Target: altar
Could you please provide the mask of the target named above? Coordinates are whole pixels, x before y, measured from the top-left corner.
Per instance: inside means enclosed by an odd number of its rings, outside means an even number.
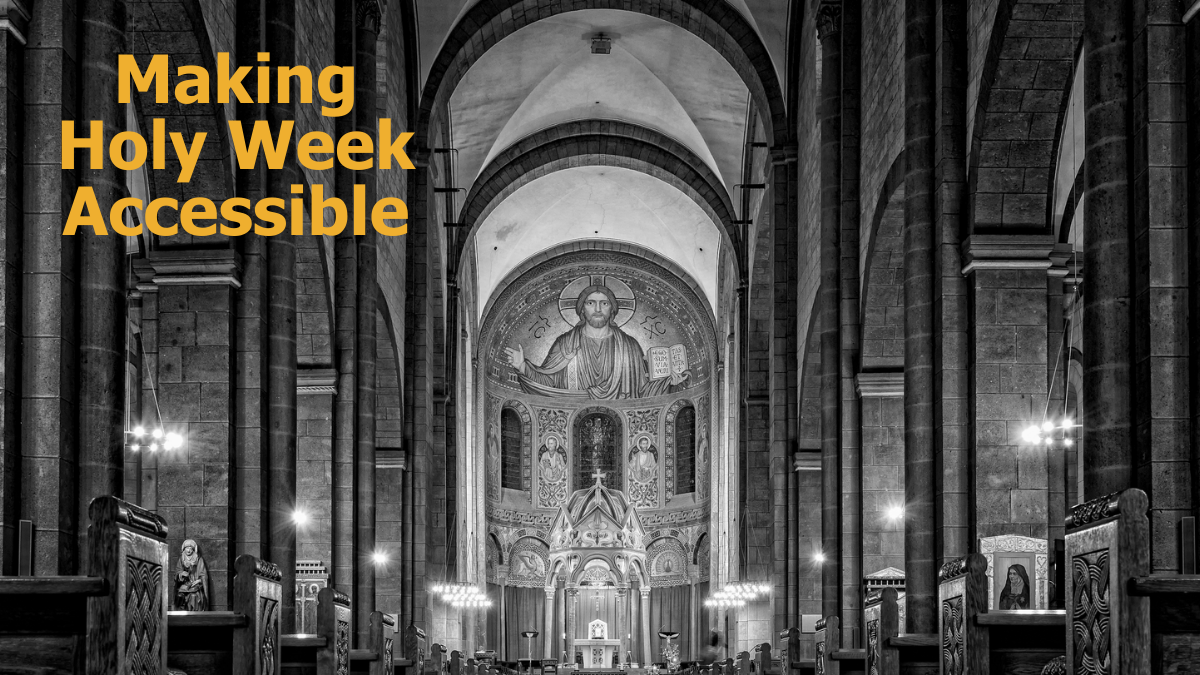
[[[614,657],[621,644],[621,640],[597,639],[576,639],[576,650],[582,654],[583,668],[591,670],[598,669],[609,669],[613,667]]]
[[[609,639],[607,622],[600,620],[596,620],[588,623],[587,639],[575,639],[576,651],[582,655],[582,668],[587,670],[602,669],[610,669],[614,667],[614,655],[618,654],[621,646],[621,639]]]

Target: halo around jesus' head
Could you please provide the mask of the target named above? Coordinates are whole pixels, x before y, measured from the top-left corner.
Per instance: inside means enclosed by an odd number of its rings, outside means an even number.
[[[615,315],[610,325],[621,327],[631,319],[636,309],[636,297],[627,283],[615,277],[606,275],[585,275],[575,279],[564,286],[558,301],[560,314],[566,323],[571,326],[577,325],[580,320],[577,309],[581,294],[591,286],[603,286],[608,288],[616,300]]]

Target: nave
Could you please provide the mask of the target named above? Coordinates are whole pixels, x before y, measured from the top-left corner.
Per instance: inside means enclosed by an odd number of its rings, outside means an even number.
[[[12,0],[1,4],[0,211],[0,673],[515,675],[572,671],[723,675],[982,674],[1163,675],[1200,669],[1200,603],[1194,523],[1200,509],[1200,132],[1200,0]],[[307,101],[301,76],[263,98],[166,97],[135,80],[123,102],[119,54],[132,55],[141,77],[162,54],[177,68],[239,68],[253,93],[262,67],[353,68]],[[295,229],[273,236],[151,228],[158,211],[129,204],[203,198],[221,207],[236,200],[296,200]],[[411,131],[403,149],[413,166],[303,161],[294,147],[269,163],[241,163],[233,123],[355,145]],[[99,122],[110,159],[134,135],[181,139],[149,162],[85,162],[85,148],[64,151],[63,122]],[[366,222],[374,202],[403,201],[405,234],[368,228],[315,235],[317,193],[348,203],[347,222]],[[129,230],[63,232],[81,190]],[[352,93],[354,105],[340,117],[322,109]]]

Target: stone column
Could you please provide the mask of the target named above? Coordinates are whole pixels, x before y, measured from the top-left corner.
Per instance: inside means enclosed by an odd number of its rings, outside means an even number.
[[[935,470],[939,478],[935,517],[939,542],[935,564],[940,565],[962,556],[972,549],[969,532],[968,425],[969,412],[967,315],[968,291],[961,270],[960,233],[964,228],[964,194],[967,188],[966,143],[966,98],[962,93],[968,89],[967,64],[967,3],[941,0],[938,13],[937,84],[938,114],[935,139],[935,174],[938,178],[934,203],[934,227],[937,250],[933,287],[935,347],[934,356],[934,442]]]
[[[574,663],[574,657],[576,649],[575,645],[575,641],[577,637],[577,607],[579,592],[578,587],[571,585],[566,588],[566,631],[567,637],[566,641],[567,663]]]
[[[860,373],[857,378],[858,393],[861,397],[862,431],[862,472],[860,485],[862,536],[860,580],[887,568],[904,569],[904,518],[897,518],[889,510],[904,507],[904,373]]]
[[[839,466],[841,420],[840,409],[840,362],[839,315],[841,200],[840,150],[841,142],[841,8],[838,2],[821,3],[817,16],[818,35],[821,43],[821,90],[818,111],[821,149],[820,178],[821,227],[820,284],[818,303],[820,309],[821,397],[821,442],[823,471],[822,526],[822,551],[827,561],[822,567],[822,614],[828,616],[842,613],[842,592],[839,573],[842,564],[841,545],[841,478]]]
[[[1197,408],[1197,354],[1194,347],[1200,337],[1200,323],[1194,313],[1191,323],[1170,319],[1189,315],[1190,277],[1200,274],[1200,250],[1193,248],[1188,260],[1188,197],[1198,186],[1188,182],[1188,168],[1187,139],[1200,133],[1200,122],[1187,105],[1187,50],[1196,51],[1196,44],[1188,40],[1181,16],[1193,3],[1142,2],[1133,3],[1130,65],[1131,175],[1134,192],[1128,242],[1135,261],[1130,265],[1134,323],[1131,346],[1134,441],[1134,483],[1149,494],[1152,542],[1151,567],[1152,573],[1179,573],[1181,561],[1179,520],[1195,514],[1200,502],[1199,434],[1192,427]]]
[[[63,119],[76,119],[77,134],[89,132],[81,122],[75,92],[64,90],[63,82],[74,88],[74,78],[64,76],[77,68],[76,46],[71,39],[78,29],[74,5],[63,0],[48,0],[33,4],[24,66],[28,73],[48,73],[47,77],[26,77],[24,92],[23,168],[6,177],[20,176],[23,183],[23,237],[20,267],[23,302],[21,357],[21,497],[20,518],[34,519],[33,573],[40,576],[78,573],[76,553],[79,510],[77,496],[78,427],[77,366],[79,356],[77,330],[79,237],[61,236],[67,208],[74,196],[74,177],[62,169],[58,140]]]
[[[694,582],[690,584],[691,626],[690,635],[691,653],[686,655],[681,654],[681,660],[686,656],[688,660],[696,660],[700,651],[699,647],[702,633],[701,624],[704,615],[704,611],[698,589],[698,583]],[[789,471],[790,482],[794,483],[794,471]],[[799,616],[793,612],[790,616]]]
[[[936,33],[936,0],[905,0],[905,221],[903,229],[904,250],[905,354],[905,504],[905,557],[907,612],[907,632],[933,633],[937,628],[934,489],[937,480],[933,458],[933,251],[935,88],[934,40]]]
[[[860,213],[859,196],[860,156],[859,143],[860,127],[861,9],[859,0],[842,0],[840,93],[841,119],[839,274],[840,477],[841,481],[841,625],[846,638],[841,645],[861,645],[860,631],[862,559],[863,501],[858,489],[861,484],[862,462],[859,401],[855,386],[861,351],[859,283],[859,247]]]
[[[353,219],[353,189],[359,172],[351,170],[339,162],[333,166],[336,196],[348,205],[348,224],[334,239],[335,262],[334,279],[335,310],[334,364],[338,372],[338,392],[334,410],[334,444],[332,468],[333,496],[331,538],[332,558],[330,584],[349,596],[353,595],[355,561],[354,550],[354,525],[355,433],[356,429],[355,404],[357,373],[358,266],[356,237],[350,223]],[[334,63],[339,66],[352,68],[355,64],[355,39],[357,20],[354,2],[334,14]],[[334,131],[338,139],[356,130],[356,116],[353,112],[333,119]],[[356,87],[355,112],[359,106]]]
[[[80,248],[79,345],[80,353],[79,434],[80,442],[77,550],[87,551],[88,510],[92,498],[108,495],[121,496],[124,443],[126,321],[124,264],[125,240],[114,232],[102,237],[89,227],[79,231]],[[114,93],[117,87],[117,54],[125,52],[125,3],[117,0],[96,0],[79,4],[80,20],[81,119],[104,122],[103,149],[109,149],[112,138],[125,128],[126,112]],[[125,174],[109,160],[94,170],[88,162],[78,165],[80,187],[93,187],[102,214],[108,214],[115,201],[125,195]],[[81,573],[87,573],[87,555],[79,555]]]
[[[368,637],[368,622],[375,598],[376,569],[370,558],[376,547],[375,441],[376,407],[376,333],[378,285],[377,276],[377,233],[369,226],[365,234],[357,237],[357,286],[358,290],[357,323],[355,419],[355,543],[356,561],[354,605],[357,618],[358,641],[364,645]],[[355,105],[353,111],[356,130],[377,140],[377,95],[376,48],[381,16],[378,0],[356,0]],[[365,186],[365,204],[370,205],[376,201],[376,169],[358,172],[358,181]]]
[[[650,623],[650,588],[642,588],[640,591],[641,602],[640,607],[640,619],[643,645],[642,666],[645,667],[653,661],[652,636],[653,632]],[[693,602],[695,593],[693,584],[692,589]],[[692,607],[696,607],[693,603]]]
[[[386,613],[395,613],[401,611],[403,600],[402,578],[406,567],[411,566],[411,562],[405,559],[403,553],[403,517],[404,505],[403,486],[406,480],[407,456],[404,450],[381,450],[376,452],[376,488],[378,508],[376,514],[378,533],[376,544],[379,550],[388,556],[388,561],[379,571],[375,604],[377,609]]]
[[[0,110],[0,203],[0,247],[0,264],[4,273],[0,281],[0,307],[4,328],[0,333],[0,359],[6,364],[20,362],[22,313],[21,294],[23,195],[22,175],[24,112],[21,103],[24,99],[25,48],[30,15],[22,2],[9,2],[0,8],[3,29],[0,33],[0,62],[4,95],[11,103]],[[0,475],[0,574],[13,575],[17,574],[16,541],[22,500],[18,490],[20,482],[20,368],[5,368],[0,381]]]
[[[508,629],[505,616],[506,612],[506,585],[504,581],[506,574],[500,574],[501,578],[498,605],[499,644],[497,647],[497,656],[498,660],[508,660],[506,645],[507,645]]]
[[[269,528],[268,500],[265,488],[269,468],[267,422],[265,415],[268,393],[267,356],[268,268],[266,257],[266,238],[256,235],[239,236],[235,244],[240,250],[243,268],[242,287],[236,295],[236,343],[235,446],[239,452],[236,477],[234,536],[235,555],[248,554],[266,559]],[[262,7],[260,2],[239,2],[236,6],[237,65],[251,67],[244,81],[248,91],[257,91],[257,53],[263,51]],[[260,165],[254,168],[236,171],[234,176],[237,195],[255,202],[265,196],[264,167]],[[237,119],[247,128],[266,116],[262,104],[238,102],[235,107]]]
[[[1084,96],[1086,160],[1085,165],[1084,234],[1087,288],[1084,294],[1083,349],[1087,455],[1082,502],[1133,486],[1133,377],[1130,360],[1133,331],[1131,306],[1129,228],[1132,209],[1129,159],[1131,155],[1129,121],[1132,114],[1131,44],[1134,18],[1130,0],[1100,0],[1084,3]]]
[[[233,430],[234,412],[230,393],[236,382],[232,355],[236,304],[235,295],[241,283],[235,251],[155,250],[134,264],[143,306],[143,346],[147,349],[142,410],[133,419],[148,430],[157,428],[162,419],[167,432],[179,433],[185,441],[181,449],[145,453],[143,499],[170,523],[168,542],[174,556],[185,539],[195,539],[208,566],[210,610],[227,610],[235,548],[230,542],[229,524],[235,518],[231,508],[236,498],[235,459]]]
[[[544,628],[542,632],[543,648],[543,658],[549,659],[553,658],[554,626],[554,604],[556,589],[553,585],[545,588],[545,607]]]
[[[630,588],[626,587],[622,587],[617,589],[616,595],[618,624],[617,629],[620,642],[618,657],[618,663],[624,662],[625,657],[625,653],[628,648],[628,634],[630,633],[629,618],[629,610],[631,599]],[[611,667],[611,664],[605,664],[605,667]]]
[[[283,574],[282,587],[291,590],[295,584],[296,530],[291,518],[296,503],[296,391],[297,383],[295,242],[289,233],[269,237],[266,247],[268,270],[268,470],[267,491],[269,515],[268,560],[278,565]],[[266,46],[274,66],[296,64],[295,0],[266,0]],[[268,196],[290,200],[292,185],[302,184],[295,155],[292,150],[286,156],[281,169],[266,171],[266,192]],[[295,119],[295,97],[289,104],[275,100],[265,106],[266,119],[273,133],[278,133],[283,123]],[[284,591],[281,606],[281,634],[294,631],[295,594]]]
[[[1040,425],[1047,417],[1047,274],[1053,242],[1052,236],[974,234],[964,242],[964,270],[972,295],[972,389],[975,393],[974,432],[971,441],[975,489],[975,538],[1009,534],[1046,538],[1048,534],[1048,445],[1022,441],[1022,432],[1031,424]]]

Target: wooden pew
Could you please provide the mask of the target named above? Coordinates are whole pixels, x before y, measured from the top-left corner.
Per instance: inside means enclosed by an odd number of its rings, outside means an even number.
[[[333,588],[325,587],[318,592],[317,633],[285,635],[281,637],[281,672],[285,675],[338,675],[349,672],[350,662],[351,618],[350,600],[347,596]]]
[[[168,564],[165,523],[159,516],[114,497],[99,497],[89,505],[88,553],[92,576],[34,577],[0,577],[0,660],[0,666],[20,666],[20,671],[48,675],[56,673],[118,673],[118,665],[135,664],[155,672],[166,672],[166,627]]]
[[[840,675],[841,669],[841,662],[833,659],[832,654],[840,650],[840,620],[837,615],[820,618],[816,623],[815,644],[815,667],[817,675]]]
[[[402,643],[402,658],[396,660],[396,666],[405,669],[411,675],[421,675],[425,660],[428,656],[426,634],[423,630],[410,623],[408,627],[404,629]]]
[[[871,590],[865,597],[864,608],[864,618],[866,641],[866,671],[883,675],[895,675],[902,672],[928,672],[938,669],[938,637],[934,634],[909,634],[900,632],[901,609],[897,591],[894,587]]]
[[[394,627],[394,618],[376,610],[369,615],[368,636],[368,643],[365,649],[350,649],[350,673],[365,673],[372,675],[392,674],[394,666],[392,651]]]
[[[786,673],[782,672],[779,666],[780,661],[772,658],[772,648],[770,642],[765,642],[756,646],[754,650],[754,661],[758,675],[789,675]]]
[[[1107,664],[1107,675],[1189,673],[1200,663],[1200,576],[1192,574],[1150,574],[1151,539],[1147,515],[1148,499],[1142,490],[1128,489],[1071,508],[1066,523],[1066,615],[1070,623],[1066,672],[1076,673]]]
[[[943,671],[949,675],[972,675],[1041,673],[1045,664],[1062,655],[1066,639],[1064,611],[1056,610],[989,611],[987,561],[983,555],[973,553],[944,565],[939,572],[939,630]]]
[[[226,612],[185,612],[173,611],[168,613],[168,665],[191,675],[274,675],[280,661],[280,604],[282,600],[281,571],[273,564],[250,555],[242,555],[235,562],[233,610]]]

